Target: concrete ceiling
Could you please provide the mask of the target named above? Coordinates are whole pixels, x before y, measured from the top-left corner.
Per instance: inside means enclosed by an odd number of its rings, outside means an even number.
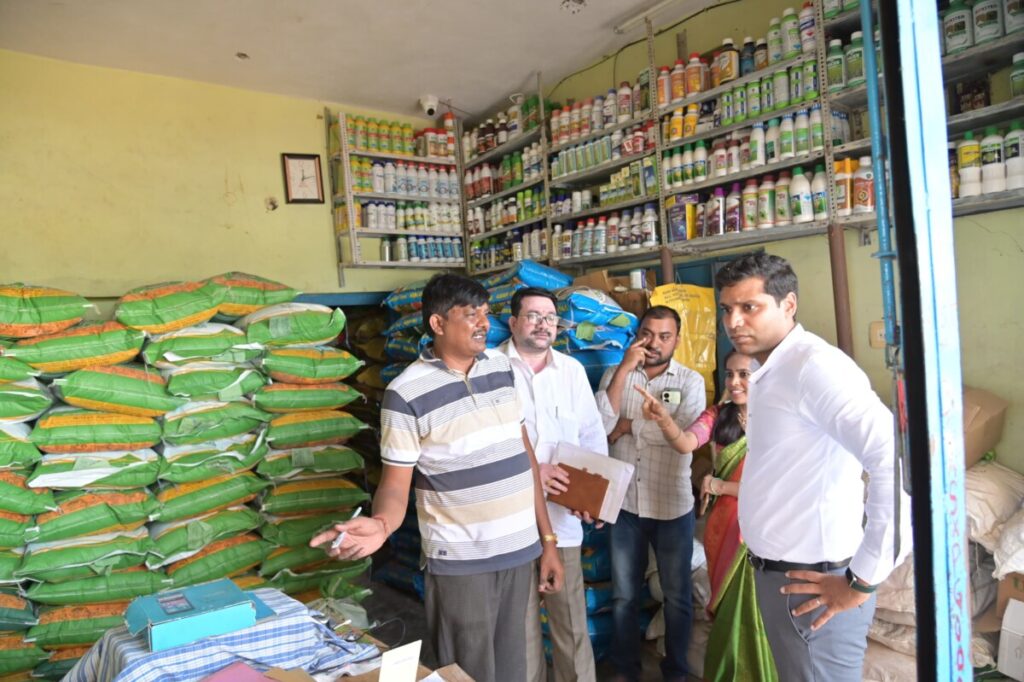
[[[514,91],[533,87],[533,74],[540,69],[546,86],[643,36],[642,26],[620,36],[612,32],[615,25],[657,4],[654,0],[589,0],[577,14],[565,10],[557,0],[0,0],[0,48],[79,63],[175,77],[248,89],[409,114],[420,114],[416,102],[421,94],[432,94],[471,114],[483,114]],[[716,4],[718,0],[679,0],[653,15],[656,25],[665,25]],[[240,51],[250,55],[246,61],[235,57]]]

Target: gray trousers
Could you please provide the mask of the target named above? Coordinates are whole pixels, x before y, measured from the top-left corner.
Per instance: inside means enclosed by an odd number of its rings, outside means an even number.
[[[867,633],[874,614],[876,599],[875,595],[859,607],[842,612],[834,616],[820,630],[812,631],[811,624],[824,610],[824,606],[800,617],[791,616],[791,610],[815,596],[802,594],[788,595],[780,593],[780,588],[791,582],[783,572],[755,570],[757,599],[780,680],[787,682],[860,682],[862,678],[863,660],[867,644]],[[846,569],[837,569],[831,573],[842,575]]]
[[[581,546],[557,548],[564,567],[565,579],[563,589],[557,593],[544,595],[543,599],[548,618],[553,654],[552,659],[555,682],[592,682],[596,680],[595,662],[588,630],[584,585],[581,563]],[[548,678],[539,618],[540,600],[538,589],[538,562],[534,562],[534,566],[531,572],[531,587],[526,618],[527,664],[527,682],[546,682]]]
[[[524,621],[529,594],[530,575],[535,563],[531,562],[516,568],[465,576],[434,575],[428,570],[425,576],[425,606],[428,628],[440,666],[456,663],[477,682],[526,682],[526,650]]]

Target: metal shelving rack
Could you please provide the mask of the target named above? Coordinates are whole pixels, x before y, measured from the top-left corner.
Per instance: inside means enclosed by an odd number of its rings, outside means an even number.
[[[408,230],[356,227],[356,211],[360,209],[360,200],[405,201],[431,203],[458,203],[462,201],[460,164],[457,158],[406,155],[375,151],[354,150],[350,148],[347,123],[344,113],[338,115],[325,107],[324,114],[327,139],[329,176],[331,183],[334,222],[339,268],[352,267],[364,268],[429,269],[465,268],[465,258],[455,261],[392,261],[369,260],[363,257],[361,239],[410,236],[437,237],[464,237],[462,231]],[[453,197],[441,198],[391,193],[355,192],[351,169],[352,156],[381,160],[402,161],[417,164],[439,165],[454,168],[458,179],[459,199]],[[332,139],[332,128],[336,126],[337,134],[336,148]]]

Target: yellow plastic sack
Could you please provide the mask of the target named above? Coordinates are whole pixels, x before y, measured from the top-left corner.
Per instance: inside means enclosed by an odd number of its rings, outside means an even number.
[[[681,321],[680,339],[674,353],[674,360],[698,372],[704,378],[708,405],[713,404],[715,396],[714,373],[717,366],[716,348],[717,312],[714,289],[686,284],[670,284],[656,287],[651,297],[651,305],[664,305],[673,309],[680,315]]]

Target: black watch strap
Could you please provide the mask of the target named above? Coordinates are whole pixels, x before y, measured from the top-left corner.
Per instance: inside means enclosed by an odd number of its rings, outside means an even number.
[[[859,592],[866,594],[871,594],[875,592],[877,588],[877,585],[869,585],[862,582],[854,575],[851,569],[847,566],[845,574],[851,588]]]

